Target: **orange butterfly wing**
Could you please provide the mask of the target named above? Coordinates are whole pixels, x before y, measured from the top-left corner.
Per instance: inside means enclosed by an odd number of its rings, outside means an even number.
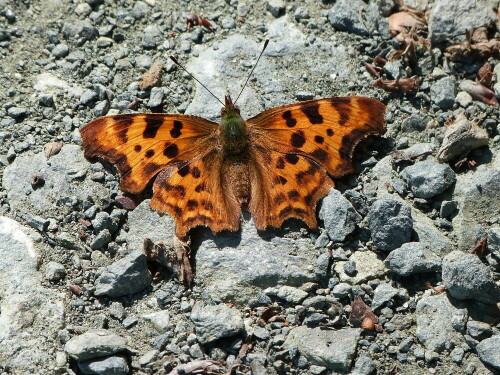
[[[253,160],[251,164],[252,196],[249,208],[259,230],[269,226],[278,227],[289,217],[294,217],[304,220],[312,229],[317,227],[315,208],[319,199],[326,195],[334,184],[330,177],[340,177],[353,171],[352,154],[357,143],[370,134],[380,134],[384,132],[384,122],[385,104],[370,98],[353,96],[332,98],[308,101],[272,108],[248,120],[253,146]]]
[[[219,133],[219,125],[196,116],[172,114],[127,114],[97,118],[81,129],[81,134],[86,158],[99,157],[104,158],[115,165],[120,175],[120,187],[124,191],[136,194],[142,192],[153,178],[159,174],[155,181],[151,207],[163,213],[169,213],[176,219],[176,234],[182,238],[192,226],[208,225],[215,231],[225,229],[236,230],[239,223],[240,209],[232,204],[230,197],[225,197],[221,189],[220,179],[221,165]],[[206,186],[202,191],[198,191],[200,186]],[[198,206],[194,207],[196,201]]]

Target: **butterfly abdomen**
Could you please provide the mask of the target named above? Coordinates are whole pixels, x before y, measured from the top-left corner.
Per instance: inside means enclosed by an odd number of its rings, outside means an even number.
[[[237,111],[232,111],[228,108],[221,121],[220,131],[222,147],[225,159],[228,159],[234,161],[243,161],[248,159],[249,136],[247,126],[245,122]]]

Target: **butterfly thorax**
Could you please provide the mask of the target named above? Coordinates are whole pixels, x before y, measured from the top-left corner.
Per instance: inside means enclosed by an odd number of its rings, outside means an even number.
[[[233,105],[230,98],[226,95],[226,106],[222,109],[221,114],[220,133],[223,152],[225,157],[231,160],[237,161],[241,161],[246,158],[248,153],[249,137],[247,125],[241,116],[239,108]]]

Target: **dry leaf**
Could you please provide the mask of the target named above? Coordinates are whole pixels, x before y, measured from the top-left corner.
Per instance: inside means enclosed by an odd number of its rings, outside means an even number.
[[[217,362],[209,360],[197,360],[199,361],[194,361],[179,365],[166,375],[179,375],[184,374],[182,375],[195,374],[211,374],[223,373],[223,369],[222,365]]]
[[[369,63],[365,62],[363,62],[368,72],[374,76],[378,78],[380,78],[381,77],[379,72],[383,71],[384,69],[373,65]]]
[[[475,254],[480,258],[482,258],[487,254],[488,250],[488,237],[486,236],[477,243],[469,252],[471,254]]]
[[[421,78],[415,77],[410,78],[405,78],[394,80],[385,80],[379,79],[373,82],[372,86],[376,88],[380,88],[390,92],[398,92],[406,94],[406,93],[417,90],[420,86]]]
[[[486,87],[491,89],[493,77],[495,76],[495,74],[491,65],[489,62],[485,62],[481,68],[479,70],[476,78],[476,82]]]
[[[162,61],[155,61],[152,65],[147,72],[142,75],[140,85],[141,90],[145,90],[159,84],[161,80],[161,76],[163,65]]]
[[[185,21],[187,25],[189,31],[192,26],[196,26],[199,25],[211,30],[213,29],[213,25],[205,18],[199,16],[193,13],[192,13],[187,16]]]
[[[44,145],[44,149],[45,155],[48,159],[49,158],[52,156],[58,154],[61,149],[63,145],[63,143],[61,142],[49,142]]]
[[[363,302],[360,296],[356,296],[353,303],[351,305],[351,312],[349,318],[349,320],[353,326],[357,327],[361,326],[362,328],[374,330],[378,332],[382,332],[382,328],[380,324],[378,324],[378,317],[373,313],[372,309]]]
[[[467,80],[460,83],[460,89],[470,94],[473,99],[477,100],[489,105],[498,105],[498,101],[494,92],[488,88],[478,83],[468,80]]]
[[[441,146],[437,153],[436,157],[439,162],[448,162],[457,157],[462,157],[468,154],[471,150],[488,144],[489,138],[487,131],[476,124],[471,122],[466,118],[464,113],[460,113],[454,121],[447,126]]]
[[[426,24],[422,20],[418,19],[413,15],[407,12],[398,12],[393,14],[388,17],[389,27],[393,36],[396,36],[402,33],[408,32],[410,30],[414,28],[417,29],[422,29],[420,30],[426,29]]]
[[[446,51],[452,59],[456,59],[471,55],[483,58],[487,58],[491,56],[500,56],[500,38],[494,38],[490,39],[488,36],[488,30],[485,26],[474,30],[466,30],[466,42],[455,44],[447,47]]]

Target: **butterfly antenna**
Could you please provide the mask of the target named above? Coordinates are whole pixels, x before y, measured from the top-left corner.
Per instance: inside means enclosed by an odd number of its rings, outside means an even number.
[[[195,80],[203,87],[215,98],[225,107],[225,104],[215,95],[201,82],[185,68],[180,64],[174,56],[171,55],[169,56],[172,61],[181,68],[190,76]]]
[[[241,95],[249,80],[261,57],[264,51],[267,47],[269,43],[269,39],[266,39],[264,43],[264,45],[256,62],[253,67],[244,84],[239,94],[234,103],[235,106],[236,104],[236,103]]]

